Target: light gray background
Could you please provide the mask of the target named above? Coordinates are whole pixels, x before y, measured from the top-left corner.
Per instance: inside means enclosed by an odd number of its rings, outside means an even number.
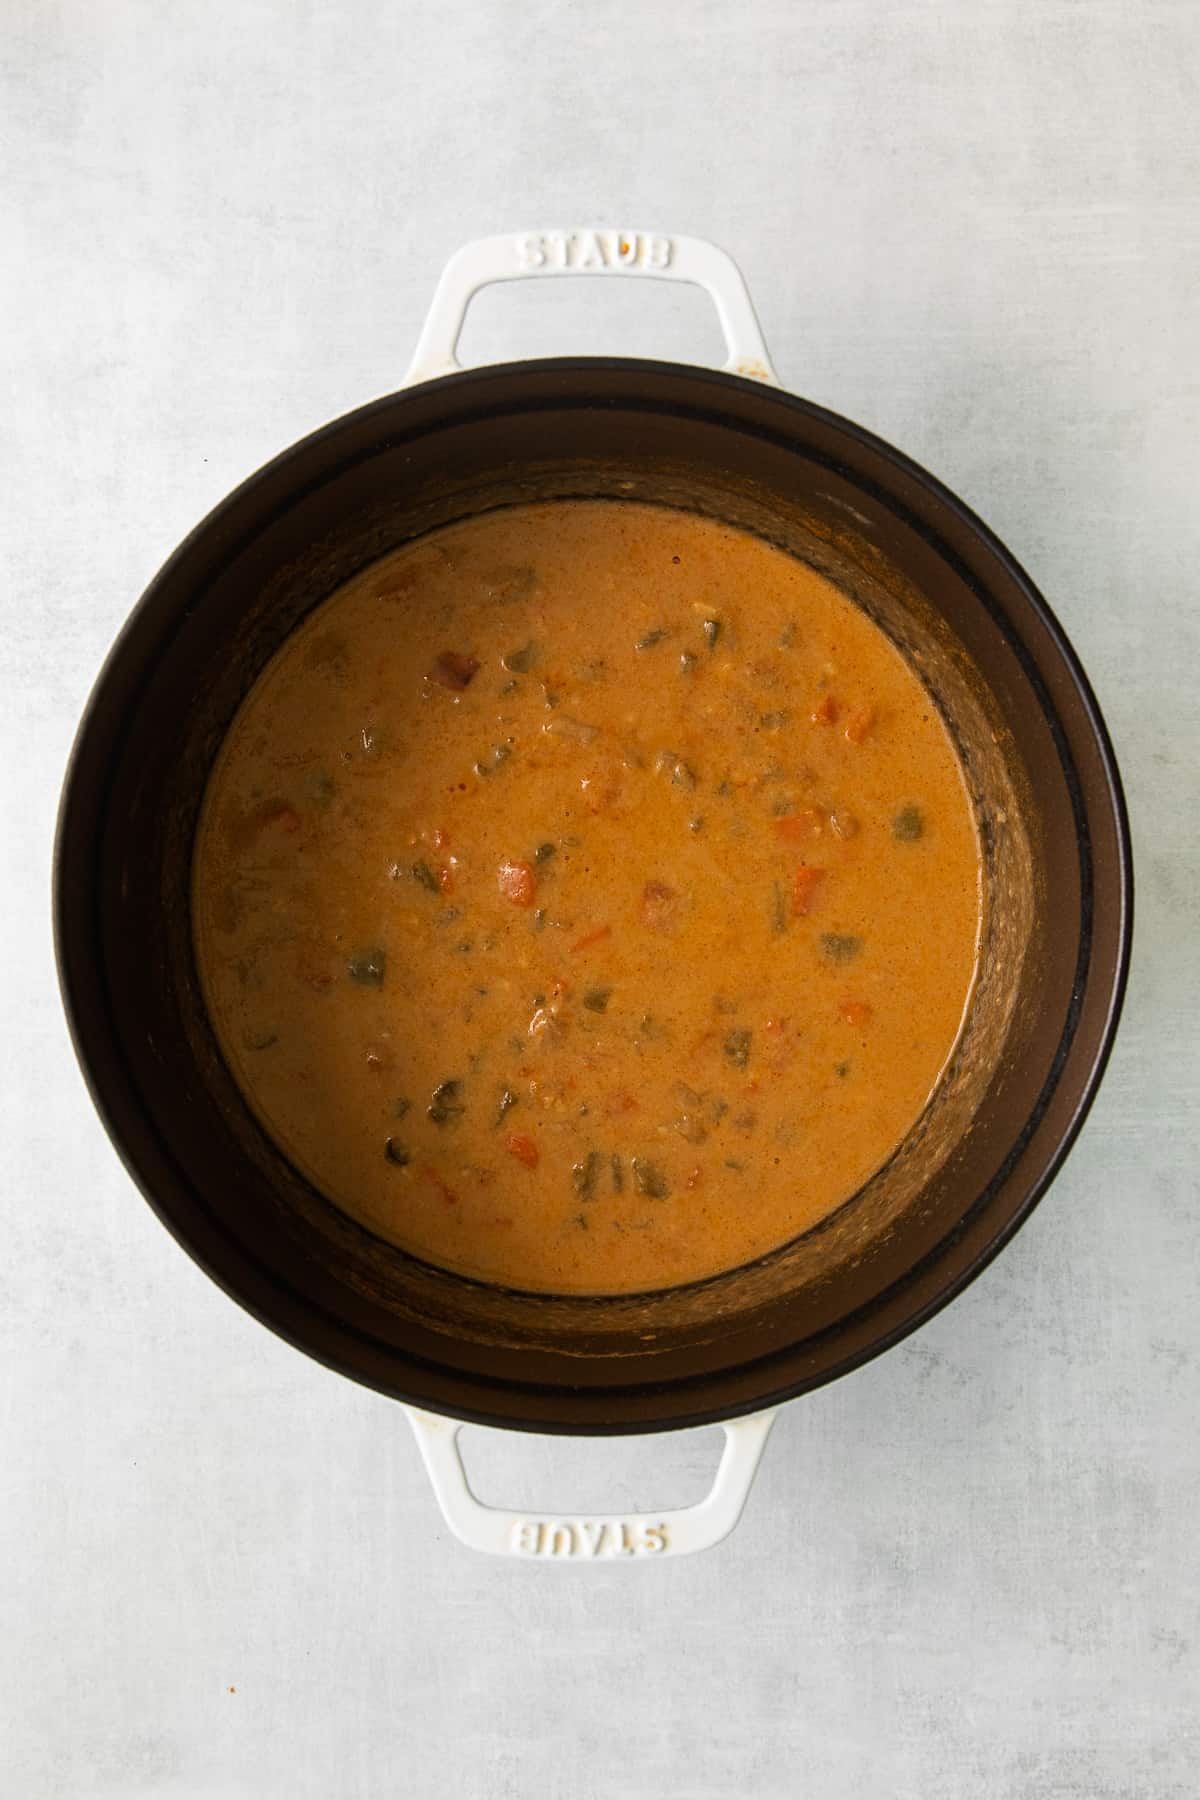
[[[1076,4],[773,0],[367,4],[365,0],[2,0],[5,252],[2,703],[3,1255],[0,1259],[0,1793],[15,1800],[363,1800],[367,1797],[894,1800],[1192,1800],[1197,1792],[1197,969],[1198,523],[1198,14],[1190,0]],[[692,1561],[593,1569],[511,1566],[474,1557],[447,1539],[397,1409],[310,1364],[241,1314],[186,1260],[132,1189],[93,1116],[68,1048],[50,965],[48,865],[57,788],[76,719],[105,649],[146,580],[188,527],[245,474],[306,430],[397,383],[442,261],[461,240],[498,229],[589,222],[709,234],[741,260],[784,382],[900,443],[973,503],[1026,563],[1061,615],[1097,685],[1124,765],[1141,862],[1137,960],[1124,1029],[1103,1095],[1065,1173],[1015,1244],[967,1295],[899,1351],[782,1415],[742,1526],[724,1548]],[[471,319],[475,357],[578,348],[709,357],[717,335],[700,297],[661,287],[575,284],[493,292]],[[488,1497],[544,1505],[657,1505],[699,1493],[715,1454],[706,1435],[602,1449],[502,1438],[474,1446]]]

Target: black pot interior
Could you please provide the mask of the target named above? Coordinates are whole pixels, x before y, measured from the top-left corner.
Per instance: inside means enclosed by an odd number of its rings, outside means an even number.
[[[1055,625],[1009,557],[961,507],[913,466],[843,421],[752,383],[655,364],[588,361],[486,369],[392,397],[326,428],[255,477],[198,529],[158,577],[110,658],[81,731],[60,824],[57,906],[62,979],[83,1063],[117,1144],[153,1204],[191,1252],[239,1300],[309,1353],[390,1393],[469,1418],[547,1430],[642,1430],[734,1413],[826,1380],[888,1344],[954,1292],[1018,1223],[1062,1158],[1097,1080],[1119,1006],[1128,931],[1128,851],[1116,772],[1089,694]],[[234,711],[257,673],[299,618],[363,565],[430,527],[491,507],[566,495],[666,500],[746,525],[827,570],[876,616],[918,666],[958,740],[977,803],[988,867],[989,926],[980,991],[961,1050],[936,1100],[895,1160],[827,1224],[745,1270],[663,1294],[593,1299],[514,1294],[425,1266],[364,1232],[311,1189],[264,1137],[221,1061],[199,996],[188,909],[191,844],[207,773]]]

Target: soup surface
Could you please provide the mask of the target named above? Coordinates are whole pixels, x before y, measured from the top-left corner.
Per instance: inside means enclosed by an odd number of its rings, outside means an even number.
[[[375,1233],[441,1266],[527,1289],[611,1294],[674,1285],[734,1267],[785,1242],[842,1204],[894,1151],[925,1106],[958,1035],[974,977],[982,909],[978,840],[961,769],[929,694],[883,633],[824,577],[748,533],[674,509],[624,502],[565,501],[500,510],[434,533],[375,564],[328,600],[284,644],[240,708],[210,780],[195,851],[193,914],[202,985],[223,1053],[264,1129],[322,1192]]]

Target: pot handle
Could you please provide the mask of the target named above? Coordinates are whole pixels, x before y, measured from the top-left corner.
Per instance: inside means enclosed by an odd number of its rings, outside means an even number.
[[[457,1440],[462,1421],[405,1406],[436,1496],[449,1529],[462,1543],[482,1552],[552,1562],[584,1562],[683,1555],[709,1548],[725,1537],[739,1520],[775,1415],[773,1409],[722,1423],[726,1442],[709,1494],[695,1506],[655,1513],[609,1514],[523,1514],[487,1506],[478,1500],[470,1488]]]
[[[472,241],[456,251],[444,267],[403,386],[453,373],[459,369],[456,350],[468,304],[479,288],[502,281],[585,275],[625,276],[686,282],[705,289],[715,305],[728,350],[726,371],[778,386],[744,277],[734,260],[715,244],[701,238],[609,229],[580,229],[506,234]]]

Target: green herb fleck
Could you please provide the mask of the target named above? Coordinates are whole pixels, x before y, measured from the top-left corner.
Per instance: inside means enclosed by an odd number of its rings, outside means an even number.
[[[672,750],[662,750],[655,759],[655,769],[657,773],[667,776],[672,785],[690,792],[695,789],[697,782],[696,775],[690,766]]]
[[[540,932],[545,928],[547,916],[546,908],[536,908],[533,914],[532,924],[535,931]]]
[[[393,1117],[399,1120],[403,1119],[411,1109],[411,1101],[405,1097],[399,1097],[395,1102],[393,1108]]]
[[[680,653],[679,664],[680,672],[685,675],[690,674],[694,671],[698,660],[696,653],[690,650],[685,650]]]
[[[547,841],[538,845],[534,853],[534,861],[538,864],[544,864],[555,856],[557,847],[553,842]]]
[[[386,953],[380,946],[356,951],[349,959],[347,968],[350,979],[360,985],[377,988],[382,987],[386,968]]]
[[[835,1074],[840,1079],[844,1079],[849,1075],[850,1069],[850,1063],[847,1061],[841,1061],[834,1065]]]
[[[621,1157],[615,1153],[611,1157],[610,1164],[613,1193],[620,1194],[624,1189],[624,1178]]]
[[[826,960],[835,963],[846,963],[858,956],[863,946],[862,938],[853,934],[826,933],[821,933],[820,942],[821,951]]]
[[[578,719],[563,716],[545,724],[542,730],[549,736],[561,738],[587,748],[599,735],[599,728]]]
[[[720,637],[722,629],[722,622],[716,618],[704,619],[702,628],[706,643],[710,651],[714,649]]]
[[[920,840],[923,835],[924,825],[922,813],[915,805],[909,804],[900,809],[892,820],[892,836],[898,842],[911,843]]]
[[[411,1160],[410,1152],[396,1139],[390,1136],[385,1140],[384,1154],[387,1161],[399,1167],[407,1166]]]
[[[768,711],[761,716],[759,722],[761,728],[768,731],[776,731],[784,728],[790,723],[791,715],[787,710]]]
[[[305,786],[308,797],[318,807],[327,807],[336,793],[336,785],[331,775],[326,770],[319,770],[311,773],[306,779]]]
[[[581,1161],[573,1164],[571,1174],[573,1187],[576,1197],[588,1203],[595,1197],[595,1188],[603,1159],[598,1151],[592,1151]]]
[[[634,1157],[631,1161],[631,1168],[635,1190],[642,1196],[658,1200],[669,1197],[670,1190],[668,1181],[659,1166],[645,1159]]]
[[[635,644],[635,650],[644,651],[653,647],[666,639],[670,634],[666,628],[655,628],[645,633]]]
[[[787,911],[785,894],[783,885],[777,878],[772,885],[772,906],[771,917],[772,929],[775,934],[783,934],[787,928]]]
[[[533,667],[536,655],[535,647],[532,641],[519,648],[509,652],[501,657],[501,666],[511,674],[527,674]]]
[[[478,777],[487,777],[512,755],[511,745],[505,743],[494,746],[487,758],[481,759],[473,764],[473,773]]]
[[[436,874],[427,862],[420,861],[411,866],[410,871],[411,878],[432,893],[440,893],[440,885]]]
[[[747,1029],[736,1029],[727,1034],[723,1046],[726,1057],[738,1068],[743,1070],[748,1066],[752,1037],[751,1031]]]
[[[595,1013],[602,1014],[606,1011],[609,1000],[613,991],[611,987],[601,987],[588,990],[584,993],[582,1003],[585,1008]]]
[[[449,1079],[439,1084],[433,1092],[430,1103],[426,1110],[430,1120],[440,1126],[458,1118],[464,1113],[465,1107],[461,1098],[461,1082],[456,1079]]]

